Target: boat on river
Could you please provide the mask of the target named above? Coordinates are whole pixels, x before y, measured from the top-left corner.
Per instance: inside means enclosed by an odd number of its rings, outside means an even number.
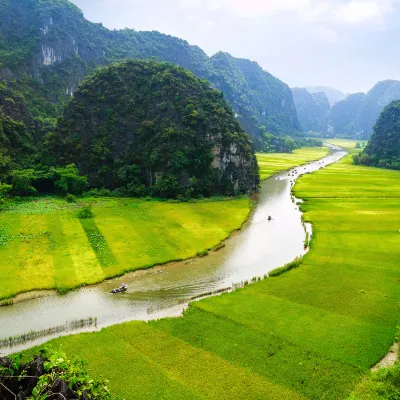
[[[127,291],[127,286],[125,284],[121,284],[120,287],[114,289],[109,293],[114,294],[122,293],[126,291]]]

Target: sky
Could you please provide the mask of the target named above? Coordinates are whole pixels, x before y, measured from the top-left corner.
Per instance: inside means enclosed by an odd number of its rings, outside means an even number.
[[[247,58],[256,61],[266,70],[292,87],[297,86],[329,86],[347,93],[366,92],[378,81],[389,79],[400,79],[400,0],[71,0],[84,11],[86,18],[94,22],[99,22],[111,29],[131,28],[137,30],[155,30],[187,40],[191,44],[200,46],[209,56],[221,50],[229,53],[236,57]]]

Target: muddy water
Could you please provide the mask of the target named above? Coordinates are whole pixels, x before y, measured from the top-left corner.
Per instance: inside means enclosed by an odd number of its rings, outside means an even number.
[[[336,148],[332,154],[321,161],[312,163],[275,176],[265,181],[256,197],[257,206],[241,231],[235,234],[225,243],[225,247],[203,258],[185,262],[175,263],[145,271],[138,272],[91,287],[81,289],[62,296],[54,294],[18,303],[8,307],[0,307],[0,339],[23,334],[32,331],[39,331],[62,325],[78,319],[97,318],[97,327],[83,328],[77,331],[93,330],[125,321],[155,319],[167,316],[178,316],[187,305],[188,299],[238,283],[256,276],[262,276],[274,269],[287,263],[304,254],[305,229],[301,221],[301,214],[291,195],[291,187],[299,175],[312,172],[343,157],[345,153]],[[45,341],[52,337],[68,333],[70,329],[63,329],[62,332],[12,347],[0,347],[0,354],[23,349]],[[111,295],[109,291],[122,283],[127,284],[129,289],[125,294]],[[272,220],[267,220],[270,215]]]

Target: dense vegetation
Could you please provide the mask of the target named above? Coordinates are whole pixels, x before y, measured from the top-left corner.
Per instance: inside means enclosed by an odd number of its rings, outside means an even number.
[[[215,199],[186,203],[106,198],[86,198],[72,202],[59,198],[33,198],[28,200],[13,202],[1,208],[0,219],[0,299],[14,296],[18,293],[41,289],[55,289],[61,292],[87,284],[94,284],[129,271],[146,268],[171,261],[191,258],[217,246],[244,223],[250,211],[248,198],[223,201]]]
[[[258,183],[258,168],[250,138],[246,135],[219,91],[210,88],[208,82],[201,81],[185,69],[166,63],[132,60],[108,67],[87,78],[81,85],[60,119],[57,134],[53,136],[49,157],[54,157],[54,162],[61,161],[65,164],[78,163],[82,174],[87,175],[91,186],[118,189],[121,195],[142,196],[148,193],[156,196],[171,198],[181,195],[187,198],[203,195],[207,196],[218,194],[230,195],[255,189]]]
[[[193,303],[183,318],[159,320],[149,323],[133,322],[104,329],[98,333],[77,335],[51,341],[51,347],[63,346],[64,351],[87,359],[90,367],[97,376],[107,376],[110,380],[109,386],[112,391],[128,399],[160,398],[171,399],[216,399],[223,398],[246,399],[250,398],[287,399],[331,399],[346,398],[364,373],[384,355],[394,341],[398,317],[400,247],[398,243],[400,176],[398,172],[352,165],[350,156],[342,162],[302,178],[295,188],[296,195],[304,199],[305,220],[312,221],[314,228],[312,250],[303,259],[298,267],[277,277],[267,279],[235,292]],[[118,364],[118,370],[109,367]]]
[[[226,95],[245,131],[250,132],[254,142],[263,141],[263,131],[275,134],[295,134],[301,132],[301,127],[297,120],[296,111],[290,89],[282,82],[267,72],[262,70],[258,64],[245,59],[234,58],[228,53],[219,52],[210,58],[209,67],[210,72],[208,79]]]
[[[321,92],[317,93],[311,93],[307,90],[303,88],[293,88],[292,92],[300,123],[304,132],[309,132],[327,133],[328,127],[328,120],[330,115],[331,107],[328,98],[325,93]]]
[[[356,164],[362,164],[375,166],[400,170],[400,101],[394,101],[383,110],[377,122],[374,127],[374,132],[368,144],[362,153],[353,157]]]
[[[91,378],[85,369],[85,363],[80,360],[71,361],[67,359],[64,353],[59,351],[52,354],[42,351],[39,356],[35,356],[29,360],[22,360],[21,355],[15,355],[8,358],[0,359],[0,399],[5,400],[25,399],[40,400],[62,399],[97,400],[110,400],[114,398],[110,393],[105,383]]]
[[[141,59],[155,58],[159,61],[167,61],[191,70],[196,76],[207,80],[214,86],[222,90],[236,113],[246,132],[253,138],[259,138],[259,128],[264,126],[266,130],[274,134],[297,134],[300,129],[291,93],[288,86],[260,68],[256,63],[235,58],[225,53],[218,53],[210,58],[198,46],[190,46],[186,41],[156,32],[138,32],[128,29],[111,31],[98,24],[87,21],[80,10],[67,0],[1,0],[0,5],[0,72],[10,83],[13,89],[24,95],[31,112],[42,124],[47,126],[55,123],[55,119],[61,112],[62,106],[76,90],[79,83],[99,66],[104,66],[119,60],[130,58]]]

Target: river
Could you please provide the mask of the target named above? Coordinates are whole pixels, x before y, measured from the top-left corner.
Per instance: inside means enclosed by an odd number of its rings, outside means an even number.
[[[256,207],[240,232],[233,234],[222,249],[212,252],[207,257],[167,265],[144,271],[140,271],[90,287],[80,289],[62,296],[54,294],[17,303],[11,306],[0,308],[0,339],[25,334],[31,331],[44,331],[54,327],[59,327],[56,332],[12,346],[0,346],[0,355],[18,351],[46,341],[51,338],[74,332],[97,330],[107,326],[127,321],[156,319],[169,316],[179,316],[187,306],[189,299],[213,291],[230,287],[234,284],[266,274],[270,271],[287,263],[304,254],[305,228],[302,223],[298,205],[292,199],[291,188],[298,176],[315,171],[326,165],[336,162],[347,153],[331,145],[333,153],[322,160],[283,172],[264,181],[259,193],[255,195]],[[122,283],[128,284],[128,292],[118,295],[110,295],[109,291]],[[72,324],[68,322],[96,317],[96,324],[77,328],[80,324]]]

